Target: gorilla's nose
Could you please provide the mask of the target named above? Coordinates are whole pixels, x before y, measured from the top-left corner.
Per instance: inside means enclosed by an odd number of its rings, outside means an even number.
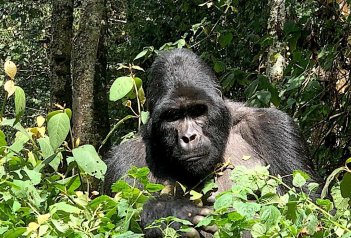
[[[180,137],[179,142],[180,147],[184,150],[189,151],[195,148],[198,140],[198,135],[194,133],[190,134],[187,134]]]
[[[194,140],[196,139],[196,134],[195,134],[188,136],[184,136],[181,138],[184,143],[189,143]]]

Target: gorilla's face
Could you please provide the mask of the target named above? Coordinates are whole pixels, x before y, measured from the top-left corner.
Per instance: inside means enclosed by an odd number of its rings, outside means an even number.
[[[222,99],[215,101],[203,91],[193,88],[177,88],[174,92],[162,97],[151,116],[151,120],[152,156],[156,163],[161,163],[170,170],[174,169],[181,170],[176,173],[180,176],[195,177],[203,177],[211,173],[217,164],[221,162],[227,139],[229,132],[229,122],[230,118],[228,110],[225,106]]]

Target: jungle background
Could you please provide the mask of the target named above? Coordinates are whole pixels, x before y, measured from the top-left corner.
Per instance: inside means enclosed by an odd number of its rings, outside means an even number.
[[[0,83],[3,92],[1,96],[0,171],[0,236],[9,237],[29,236],[34,237],[141,237],[140,228],[136,228],[141,205],[147,200],[138,193],[155,192],[159,187],[143,191],[120,184],[114,188],[121,196],[113,199],[98,193],[100,184],[92,181],[92,177],[102,179],[104,169],[97,151],[102,155],[109,147],[133,136],[146,120],[147,108],[143,107],[145,99],[143,92],[148,80],[147,72],[159,51],[182,47],[189,48],[202,57],[214,69],[226,97],[258,107],[276,107],[286,112],[296,120],[309,146],[313,163],[319,174],[325,178],[332,173],[326,183],[336,180],[346,184],[351,181],[350,171],[345,162],[351,155],[351,92],[350,88],[351,48],[350,0],[254,0],[250,1],[238,0],[162,0],[143,1],[107,0],[8,1],[0,0],[0,66]],[[307,231],[302,220],[287,237],[316,234],[350,235],[349,213],[343,221],[331,217],[322,225],[309,216],[319,209],[301,207],[306,219],[316,225]],[[113,89],[117,79],[132,77],[136,91],[132,95],[114,95]],[[256,237],[274,233],[277,226],[283,229],[283,224],[267,222],[264,232],[257,227]],[[228,237],[254,226],[244,217],[245,222],[233,229]],[[136,179],[145,179],[143,171],[136,170],[129,175]],[[351,191],[341,189],[343,199],[350,199]],[[326,213],[331,209],[327,198],[319,206],[327,206]],[[15,73],[12,63],[6,70],[6,64],[9,60],[17,66]],[[276,215],[275,206],[265,209]],[[224,217],[221,212],[212,222]],[[283,217],[284,206],[277,212]],[[341,207],[347,209],[349,200]],[[292,217],[286,216],[284,225]],[[217,237],[226,237],[219,231]],[[339,222],[337,227],[331,220]]]

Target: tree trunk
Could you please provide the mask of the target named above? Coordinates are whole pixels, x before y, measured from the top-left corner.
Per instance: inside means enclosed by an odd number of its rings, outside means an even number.
[[[50,62],[51,72],[51,109],[55,109],[54,104],[59,104],[71,108],[72,104],[72,86],[70,65],[71,63],[72,38],[73,32],[72,28],[73,20],[73,0],[53,0],[52,3],[53,8],[52,13],[52,33]]]
[[[281,40],[283,34],[283,30],[286,18],[285,0],[269,0],[268,2],[270,9],[270,15],[268,21],[268,31],[273,39],[273,43],[268,50],[267,63],[266,68],[266,72],[272,83],[281,80],[283,77],[284,69],[286,64],[285,51],[286,53],[285,44]]]
[[[80,18],[78,31],[74,41],[73,60],[72,64],[73,68],[73,134],[75,139],[79,138],[82,143],[88,143],[97,146],[104,138],[107,134],[109,129],[107,103],[106,82],[106,62],[104,48],[104,32],[105,28],[104,17],[106,13],[104,0],[85,0],[83,7],[83,11]]]

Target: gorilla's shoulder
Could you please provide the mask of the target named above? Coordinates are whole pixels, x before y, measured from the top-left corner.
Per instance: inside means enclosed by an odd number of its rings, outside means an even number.
[[[109,193],[110,185],[118,179],[125,175],[132,166],[141,167],[147,166],[145,160],[146,154],[146,149],[141,136],[137,136],[136,138],[129,140],[111,148],[105,157],[106,159],[104,160],[107,166],[107,171],[105,177],[105,184],[106,192]]]
[[[112,163],[124,161],[131,163],[135,162],[135,158],[140,156],[145,155],[145,150],[146,152],[144,141],[143,143],[142,137],[138,135],[136,138],[126,141],[118,145],[112,147],[107,154],[105,162],[110,164]]]
[[[293,119],[286,113],[278,109],[274,108],[257,108],[248,106],[244,103],[236,102],[229,100],[225,100],[225,103],[230,112],[233,122],[232,120],[233,126],[240,122],[246,122],[253,126],[258,124],[265,127],[273,126],[275,127],[280,125],[285,126],[295,127]]]

